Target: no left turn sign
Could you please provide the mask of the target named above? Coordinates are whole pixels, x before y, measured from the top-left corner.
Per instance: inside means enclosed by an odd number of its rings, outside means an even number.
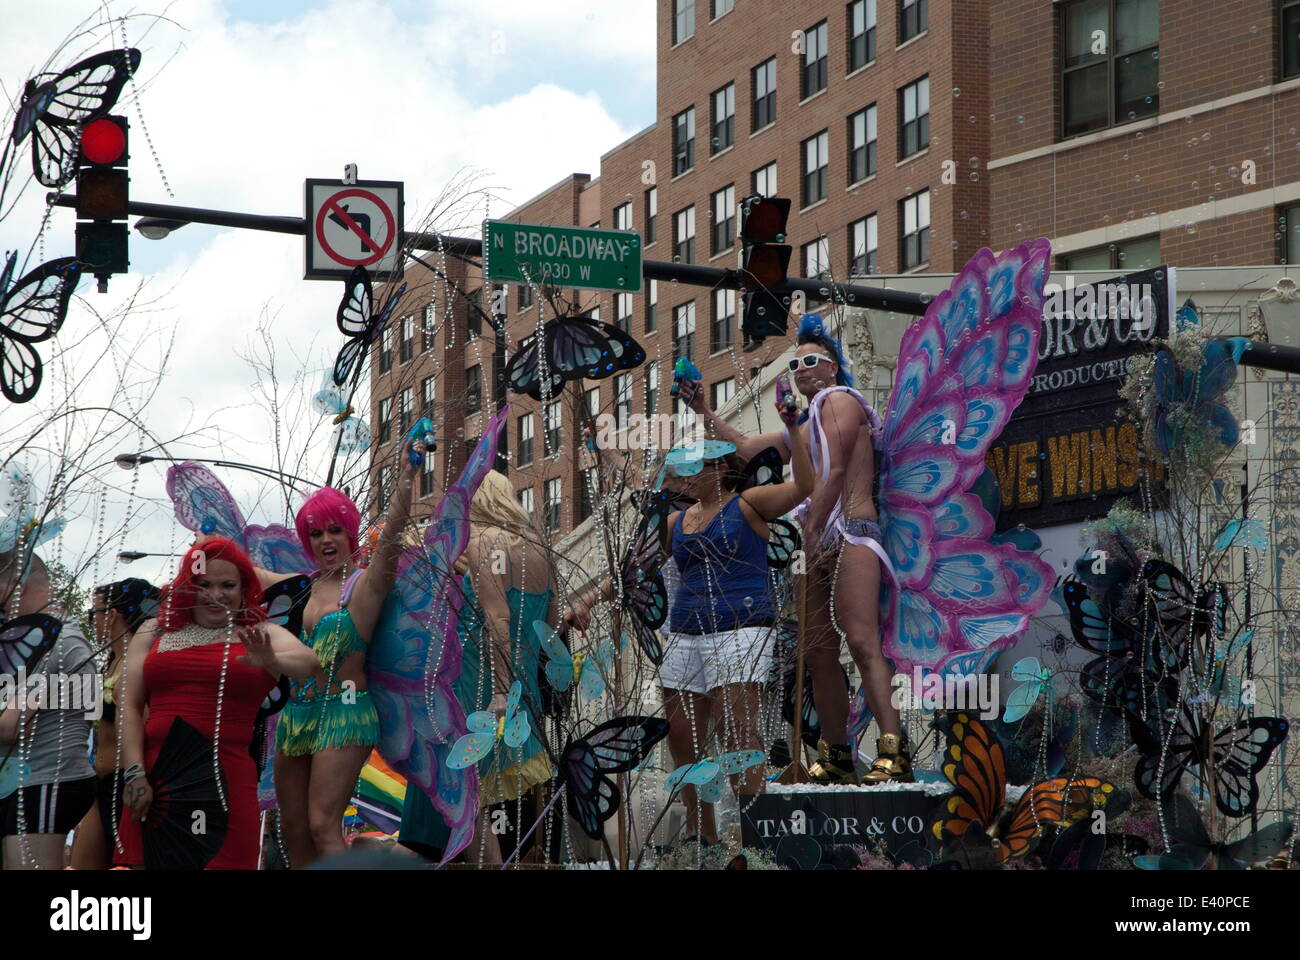
[[[350,184],[335,180],[307,179],[305,193],[305,203],[307,226],[305,279],[345,280],[356,266],[364,266],[376,281],[387,280],[400,271],[403,219],[403,183],[398,181],[360,181]]]

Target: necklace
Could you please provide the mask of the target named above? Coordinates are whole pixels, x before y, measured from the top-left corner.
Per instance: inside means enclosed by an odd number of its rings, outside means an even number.
[[[207,628],[193,623],[174,631],[163,633],[158,642],[158,652],[170,652],[227,640],[226,631],[221,628]]]

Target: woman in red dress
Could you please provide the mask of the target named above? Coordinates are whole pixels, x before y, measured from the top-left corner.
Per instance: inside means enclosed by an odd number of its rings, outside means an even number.
[[[142,624],[128,650],[119,721],[126,786],[117,863],[136,866],[144,863],[140,823],[146,819],[155,798],[147,774],[152,768],[175,719],[182,719],[214,744],[223,777],[228,818],[224,840],[207,869],[256,869],[260,838],[256,767],[250,752],[257,711],[282,674],[297,679],[309,678],[320,668],[316,654],[285,629],[267,622],[259,583],[249,558],[230,540],[214,536],[186,552],[175,580],[168,589],[158,619]]]

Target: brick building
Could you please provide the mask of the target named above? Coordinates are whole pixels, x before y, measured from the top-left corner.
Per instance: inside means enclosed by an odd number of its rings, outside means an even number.
[[[842,279],[953,272],[981,245],[1000,249],[1043,234],[1054,243],[1058,268],[1131,270],[1163,262],[1190,267],[1290,261],[1287,240],[1300,218],[1300,1],[1246,0],[1230,8],[1191,0],[989,0],[810,0],[796,6],[757,0],[658,0],[656,121],[604,155],[596,177],[575,173],[516,209],[505,220],[629,230],[642,234],[645,259],[736,267],[741,200],[750,194],[780,195],[793,200],[786,242],[792,245],[791,274]],[[509,351],[541,322],[534,292],[516,285],[495,296],[475,269],[448,255],[436,279],[421,265],[408,272],[414,341],[425,318],[438,328],[436,343],[385,373],[373,365],[371,421],[382,438],[387,411],[393,437],[432,376],[442,444],[433,470],[453,477],[498,393],[505,360],[481,317],[449,289],[460,286],[488,313],[502,313]],[[756,372],[789,346],[772,340],[756,353],[741,352],[737,293],[647,280],[640,294],[563,291],[582,310],[628,330],[648,351],[645,365],[614,378],[586,384],[582,404],[592,412],[669,413],[672,358],[686,353],[699,365],[716,408],[744,391]],[[577,402],[567,395],[548,409],[512,394],[505,460],[521,502],[558,534],[574,528],[591,513],[578,448]],[[376,444],[376,479],[383,489],[386,451]]]

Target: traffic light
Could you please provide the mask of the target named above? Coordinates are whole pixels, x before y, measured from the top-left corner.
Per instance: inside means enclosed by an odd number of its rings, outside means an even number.
[[[792,248],[784,243],[791,202],[788,198],[771,198],[752,196],[743,200],[741,233],[743,248],[742,273],[743,302],[742,325],[745,351],[754,350],[767,336],[783,336],[787,329],[788,304],[772,290],[786,282]]]
[[[125,272],[129,270],[127,210],[129,200],[128,147],[128,120],[122,116],[106,116],[86,124],[81,131],[77,172],[76,209],[78,220],[76,231],[76,255],[86,273],[94,274],[99,281],[99,292],[106,292],[109,275]]]

